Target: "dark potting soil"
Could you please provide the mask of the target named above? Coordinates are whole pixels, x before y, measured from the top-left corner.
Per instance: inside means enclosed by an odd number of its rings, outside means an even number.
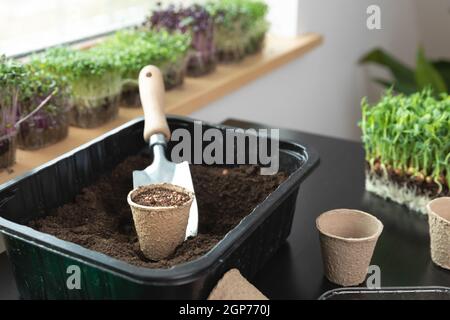
[[[120,98],[120,106],[130,108],[141,107],[140,99],[139,90],[140,89],[132,87],[130,88],[124,88],[122,91]]]
[[[217,53],[217,59],[222,63],[233,63],[238,62],[244,59],[245,55],[245,52],[241,51],[233,50],[221,50],[219,49]]]
[[[95,107],[86,107],[84,100],[81,105],[76,101],[73,106],[69,113],[69,121],[71,125],[82,128],[92,128],[97,127],[117,117],[119,109],[120,98],[119,94],[112,96],[108,96],[100,99],[100,101],[91,101],[92,104],[95,104]]]
[[[20,149],[29,150],[36,150],[56,143],[66,138],[68,134],[69,122],[67,111],[63,111],[57,114],[49,115],[44,112],[22,123],[21,124],[17,136],[17,142]]]
[[[224,235],[234,227],[285,180],[287,175],[281,172],[272,176],[260,175],[258,166],[243,166],[232,168],[193,165],[191,169],[199,212],[199,227],[197,236],[189,239],[177,248],[173,255],[164,260],[156,262],[149,261],[141,253],[129,206],[126,197],[132,187],[132,170],[141,170],[149,165],[149,159],[142,156],[134,156],[127,159],[113,170],[111,174],[101,177],[97,183],[82,190],[73,202],[59,208],[49,216],[30,222],[30,227],[116,258],[134,265],[151,268],[165,268],[196,259],[206,253],[222,239]]]
[[[165,89],[167,90],[171,90],[177,87],[182,85],[184,82],[184,78],[185,76],[184,71],[177,70],[175,67],[174,69],[170,69],[164,73],[164,81]]]
[[[187,66],[187,75],[191,77],[197,77],[205,75],[215,70],[217,65],[217,62],[215,58],[215,54],[212,57],[201,59],[194,57],[189,60]]]
[[[141,187],[134,191],[131,196],[131,200],[135,203],[143,206],[152,207],[163,207],[180,206],[186,203],[191,198],[188,194],[180,192],[166,188],[151,188]]]
[[[0,171],[6,170],[9,174],[13,172],[14,171],[10,167],[14,165],[16,159],[17,139],[15,134],[13,134],[8,137],[3,139],[4,140],[0,140]]]

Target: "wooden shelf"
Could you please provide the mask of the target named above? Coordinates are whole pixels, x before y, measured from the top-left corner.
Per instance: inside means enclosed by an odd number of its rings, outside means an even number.
[[[286,64],[311,50],[321,44],[323,38],[317,34],[307,34],[294,38],[283,38],[268,36],[266,46],[262,53],[248,57],[238,64],[219,65],[214,73],[203,77],[195,78],[187,78],[183,86],[166,93],[166,110],[167,114],[187,115],[222,97],[280,66]],[[140,108],[121,108],[118,116],[115,120],[96,129],[83,129],[70,127],[68,138],[61,142],[43,149],[35,151],[26,151],[18,150],[16,163],[9,172],[4,171],[0,172],[0,183],[3,183],[53,159],[60,155],[65,153],[137,117],[143,116]]]

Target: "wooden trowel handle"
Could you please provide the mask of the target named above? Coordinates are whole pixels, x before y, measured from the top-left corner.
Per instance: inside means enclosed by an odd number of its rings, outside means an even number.
[[[140,71],[139,78],[139,86],[141,103],[143,108],[145,121],[144,131],[143,135],[146,142],[148,142],[151,136],[159,133],[164,135],[167,140],[169,140],[171,134],[167,122],[164,110],[165,102],[165,92],[163,78],[161,71],[155,66],[150,65],[145,67]]]

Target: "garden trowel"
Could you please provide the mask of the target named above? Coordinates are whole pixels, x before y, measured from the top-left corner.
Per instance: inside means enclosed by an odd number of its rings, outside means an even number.
[[[141,103],[144,111],[144,118],[145,122],[143,135],[145,140],[153,151],[154,156],[153,163],[143,171],[133,171],[133,184],[134,188],[139,186],[160,183],[169,183],[183,187],[194,192],[192,178],[188,162],[174,163],[168,160],[165,155],[166,146],[171,134],[164,111],[164,100],[165,94],[163,78],[160,70],[154,66],[146,66],[141,71],[139,75],[139,86]],[[186,239],[191,236],[196,236],[198,227],[198,210],[195,197],[191,207],[186,233]]]

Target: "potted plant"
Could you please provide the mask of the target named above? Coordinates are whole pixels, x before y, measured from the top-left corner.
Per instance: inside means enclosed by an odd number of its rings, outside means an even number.
[[[183,83],[186,69],[186,60],[187,62],[190,46],[191,38],[187,35],[176,32],[169,33],[166,31],[161,31],[154,34],[153,38],[156,43],[159,43],[158,58],[160,62],[155,63],[160,69],[164,77],[165,89],[169,90],[181,85]]]
[[[21,85],[26,73],[25,68],[19,63],[7,58],[4,56],[0,56],[0,111],[1,109],[0,118],[0,168],[7,168],[14,164],[16,152],[16,135],[17,133],[16,124],[18,120],[19,110],[19,97]]]
[[[123,81],[122,84],[121,105],[129,107],[139,106],[139,92],[137,82],[138,75],[141,68],[150,64],[160,66],[164,68],[164,76],[166,88],[172,88],[183,83],[185,62],[190,43],[189,36],[178,33],[169,34],[167,31],[162,31],[154,32],[138,30],[123,30],[115,33],[115,34],[91,49],[96,54],[106,56],[111,60],[115,59],[121,71]]]
[[[433,198],[449,195],[450,167],[450,96],[442,93],[438,99],[429,88],[409,96],[403,95],[393,95],[392,90],[387,91],[378,103],[372,106],[364,99],[362,103],[362,120],[360,124],[362,130],[367,162],[366,183],[366,189],[376,194],[407,206],[412,209],[426,214],[426,204]]]
[[[208,73],[215,69],[216,63],[216,56],[214,40],[214,23],[213,19],[207,10],[198,4],[195,4],[185,8],[181,7],[170,6],[165,9],[161,7],[153,11],[151,15],[144,24],[145,27],[154,30],[166,29],[172,32],[177,31],[190,34],[192,40],[191,45],[192,51],[189,56],[187,64],[187,73],[191,76],[200,76]]]
[[[37,65],[59,76],[66,78],[70,88],[71,99],[72,107],[70,113],[70,123],[78,127],[87,128],[97,127],[115,118],[118,113],[118,107],[121,90],[122,81],[120,69],[116,60],[104,55],[99,55],[93,50],[76,50],[64,47],[53,49],[49,49],[43,54],[35,58]]]
[[[38,149],[53,144],[62,140],[67,137],[69,124],[68,115],[70,107],[67,85],[63,79],[31,63],[26,65],[27,71],[27,76],[22,83],[22,88],[20,98],[20,115],[27,117],[20,122],[17,138],[17,142],[20,149]],[[49,97],[52,96],[48,103],[44,107],[39,110],[35,110],[36,106]]]
[[[207,9],[213,17],[215,22],[215,42],[218,59],[223,62],[232,62],[241,60],[248,53],[255,53],[261,49],[269,25],[265,19],[268,9],[267,5],[263,1],[255,0],[220,0],[218,1],[209,1],[206,5]]]
[[[416,67],[412,68],[398,60],[397,58],[380,48],[376,48],[363,56],[360,60],[361,65],[371,63],[380,65],[388,69],[392,76],[393,80],[380,79],[378,78],[373,80],[386,87],[393,87],[396,92],[407,94],[411,94],[430,86],[437,95],[441,93],[450,93],[450,61],[446,60],[431,60],[426,57],[423,48],[418,48],[416,63]]]
[[[248,24],[247,30],[246,51],[247,54],[253,54],[258,52],[262,50],[264,43],[266,34],[269,28],[269,24],[266,18],[268,12],[268,8],[267,4],[261,1],[248,1],[244,2],[247,6],[247,10],[250,17]]]
[[[220,62],[232,62],[241,60],[245,55],[245,39],[243,31],[246,17],[246,13],[238,1],[230,0],[221,0],[219,1],[211,1],[207,3],[207,9],[214,18],[216,34],[215,35],[215,41],[217,56]]]

